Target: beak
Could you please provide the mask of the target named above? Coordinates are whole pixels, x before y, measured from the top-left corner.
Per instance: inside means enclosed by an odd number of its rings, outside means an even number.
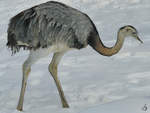
[[[142,43],[144,42],[137,36],[136,35],[136,39]]]

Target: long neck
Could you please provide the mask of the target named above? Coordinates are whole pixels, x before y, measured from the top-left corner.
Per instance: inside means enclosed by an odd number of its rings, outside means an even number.
[[[93,40],[90,40],[89,46],[90,44],[93,48],[94,49],[102,55],[107,56],[111,56],[119,52],[120,49],[122,48],[124,40],[124,36],[120,34],[122,33],[118,32],[117,40],[115,45],[112,47],[107,47],[103,44],[98,35],[95,37],[91,39]]]

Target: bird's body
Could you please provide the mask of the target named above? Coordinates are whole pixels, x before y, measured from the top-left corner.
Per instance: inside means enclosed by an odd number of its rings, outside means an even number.
[[[56,46],[61,47],[63,46],[69,48],[73,48],[80,49],[86,47],[88,44],[87,40],[90,35],[91,32],[95,31],[95,27],[88,16],[85,14],[75,9],[61,3],[50,1],[51,2],[44,3],[38,6],[33,7],[22,12],[17,15],[11,19],[10,24],[8,31],[8,39],[10,36],[11,40],[13,36],[14,40],[14,44],[16,45],[12,45],[14,50],[14,52],[19,50],[21,46],[31,50],[32,49],[44,48],[48,48],[52,46]]]
[[[24,63],[22,68],[23,74],[23,78],[21,91],[18,105],[17,109],[21,111],[23,107],[24,94],[25,92],[27,81],[28,76],[31,70],[31,66],[39,59],[50,54],[50,53],[54,53],[52,60],[48,67],[49,71],[54,79],[60,96],[63,107],[69,107],[64,95],[60,82],[57,75],[57,68],[60,61],[65,52],[72,49],[81,49],[89,45],[95,50],[102,55],[107,56],[111,56],[119,52],[123,44],[125,37],[130,36],[134,37],[141,42],[143,42],[139,39],[137,30],[133,27],[129,25],[123,27],[119,29],[117,39],[115,46],[111,47],[106,47],[100,39],[99,35],[95,26],[91,19],[87,15],[80,11],[64,4],[58,2],[50,1],[51,2],[44,3],[23,11],[11,19],[8,29],[8,39],[7,46],[11,48],[13,54],[19,51],[21,47],[26,48],[24,49],[31,50],[29,56]]]

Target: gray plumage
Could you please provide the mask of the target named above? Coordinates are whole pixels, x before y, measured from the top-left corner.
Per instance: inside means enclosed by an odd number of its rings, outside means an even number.
[[[22,46],[23,48],[31,50],[31,49],[44,48],[56,44],[62,43],[66,45],[67,47],[71,48],[75,48],[79,49],[84,47],[87,46],[88,42],[88,38],[91,34],[96,33],[97,33],[95,26],[89,17],[85,14],[77,10],[59,2],[49,1],[49,2],[38,5],[31,8],[23,11],[11,19],[10,22],[8,30],[8,41],[7,46],[12,48],[11,49],[13,53],[14,53],[19,51]]]
[[[58,78],[58,65],[62,57],[65,53],[73,48],[78,49],[85,47],[89,44],[92,48],[102,55],[107,56],[111,56],[118,53],[122,47],[125,37],[129,36],[133,37],[142,43],[143,43],[138,36],[138,32],[133,26],[127,25],[119,29],[116,44],[112,47],[106,47],[101,41],[95,26],[89,17],[85,14],[79,11],[64,4],[58,2],[50,1],[51,2],[44,3],[23,11],[11,19],[8,29],[8,39],[7,46],[11,48],[12,53],[18,52],[22,46],[23,48],[30,50],[29,56],[24,62],[22,66],[22,70],[23,74],[21,91],[17,109],[22,112],[23,108],[24,96],[26,88],[28,76],[31,71],[31,66],[41,58],[46,56],[50,54],[50,53],[54,53],[53,57],[50,64],[49,63],[48,69],[54,80],[56,84],[60,97],[62,103],[62,107],[69,108],[69,104],[68,104],[66,99],[60,82]]]

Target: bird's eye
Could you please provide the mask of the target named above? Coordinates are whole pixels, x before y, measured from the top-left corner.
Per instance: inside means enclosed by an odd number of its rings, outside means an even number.
[[[132,34],[134,35],[138,33],[134,32]]]

